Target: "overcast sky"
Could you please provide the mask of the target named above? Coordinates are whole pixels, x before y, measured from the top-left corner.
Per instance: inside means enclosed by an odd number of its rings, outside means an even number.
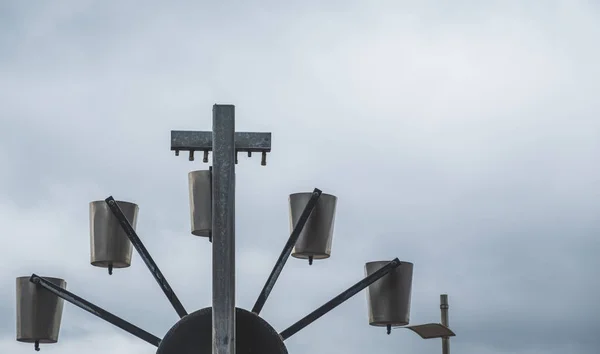
[[[67,279],[69,290],[161,337],[178,317],[136,253],[131,267],[109,277],[106,270],[89,265],[89,202],[110,196],[139,204],[138,233],[189,312],[211,304],[210,243],[190,234],[187,173],[208,166],[170,153],[170,130],[187,129],[210,130],[213,103],[235,103],[237,130],[273,132],[273,149],[264,168],[258,158],[241,157],[237,170],[237,305],[250,309],[289,234],[287,194],[319,188],[339,197],[332,258],[309,265],[291,258],[261,314],[278,330],[283,329],[363,277],[364,262],[397,258],[415,263],[411,323],[439,322],[439,294],[449,293],[452,353],[471,354],[598,353],[600,214],[600,99],[600,6],[592,1],[295,1],[215,2],[173,1],[74,1],[32,2],[4,0],[0,2],[0,142],[0,353],[30,353],[34,346],[15,342],[15,278],[33,273]],[[441,353],[440,340],[426,341],[406,330],[385,331],[368,325],[366,297],[363,292],[285,342],[291,354]],[[66,303],[58,344],[42,346],[43,353],[78,354],[152,354],[156,348]]]

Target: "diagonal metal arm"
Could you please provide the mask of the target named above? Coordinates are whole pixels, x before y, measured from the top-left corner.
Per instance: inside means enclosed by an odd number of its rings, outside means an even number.
[[[181,319],[188,314],[156,264],[143,244],[135,231],[112,196],[110,196],[104,200],[119,222],[121,226],[131,242],[154,277],[168,299],[180,317]]]
[[[64,289],[34,274],[30,278],[31,282],[40,286],[57,296],[90,313],[116,326],[141,339],[157,347],[160,343],[161,339],[128,322],[109,312]]]
[[[377,271],[361,280],[331,300],[286,329],[280,333],[280,335],[284,341],[327,313],[376,281],[386,275],[391,271],[401,265],[400,260],[396,258]]]
[[[280,255],[261,292],[252,310],[252,312],[258,315],[265,304],[267,299],[286,263],[301,233],[317,203],[322,191],[316,188],[315,188],[311,196],[292,232]]]

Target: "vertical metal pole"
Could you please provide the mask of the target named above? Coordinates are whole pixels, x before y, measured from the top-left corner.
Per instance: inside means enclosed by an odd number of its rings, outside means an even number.
[[[448,311],[449,307],[448,302],[448,294],[441,294],[440,297],[441,322],[442,325],[449,327]],[[450,346],[449,337],[442,337],[442,354],[449,354],[450,350]]]
[[[235,191],[234,187],[235,179],[235,117],[233,105],[213,105],[213,158],[212,181],[212,237],[213,281],[212,318],[213,328],[212,333],[213,347],[212,354],[235,354],[235,228]]]

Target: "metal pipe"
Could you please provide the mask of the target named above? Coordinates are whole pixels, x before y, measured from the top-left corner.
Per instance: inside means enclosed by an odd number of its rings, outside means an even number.
[[[213,107],[213,130],[212,134],[213,154],[212,189],[212,258],[213,262],[212,287],[213,302],[212,321],[213,354],[235,354],[235,221],[235,110],[233,105],[215,105]]]
[[[182,304],[168,283],[166,279],[152,258],[134,229],[113,197],[110,196],[104,200],[118,221],[134,247],[150,271],[181,319],[188,314]]]
[[[158,347],[161,339],[124,320],[113,314],[93,304],[45,279],[34,274],[30,278],[31,282],[40,286],[57,296],[90,313],[118,327],[143,340],[153,345]]]
[[[449,327],[448,311],[449,307],[448,302],[448,294],[440,294],[440,299],[441,322],[443,326]],[[450,341],[449,337],[442,337],[442,354],[450,354]]]
[[[366,277],[349,288],[328,302],[295,323],[279,334],[285,340],[304,328],[310,324],[364,289],[387,274],[394,269],[401,265],[401,263],[397,257],[377,271]]]
[[[294,247],[302,231],[317,203],[322,193],[320,189],[315,188],[312,194],[292,232],[281,253],[261,292],[258,297],[254,306],[252,312],[259,315],[282,270]]]

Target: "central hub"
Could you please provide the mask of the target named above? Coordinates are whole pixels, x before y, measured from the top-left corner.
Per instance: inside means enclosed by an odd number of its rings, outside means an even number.
[[[182,318],[168,331],[158,347],[157,354],[212,354],[212,306],[197,311]],[[257,315],[244,309],[236,308],[236,354],[288,354],[287,350],[278,332],[263,319]]]

